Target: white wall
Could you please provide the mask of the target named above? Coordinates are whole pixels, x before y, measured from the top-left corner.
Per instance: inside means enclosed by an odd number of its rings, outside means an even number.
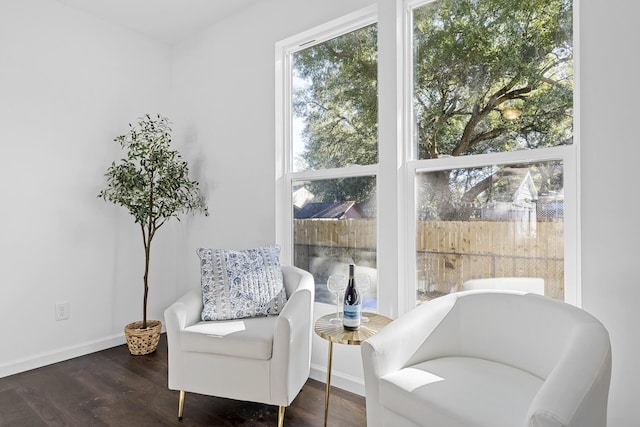
[[[126,131],[128,122],[147,112],[163,112],[169,101],[170,71],[168,48],[64,6],[53,0],[5,0],[0,3],[0,184],[1,209],[0,260],[0,376],[122,342],[123,325],[141,318],[143,252],[138,230],[123,209],[107,204],[96,197],[104,182],[103,175],[107,167],[121,153],[112,138]],[[53,305],[58,302],[70,302],[70,320],[55,322]]]
[[[607,1],[581,1],[581,118],[582,282],[583,307],[598,317],[609,330],[612,344],[613,368],[609,404],[609,427],[640,426],[640,417],[637,406],[640,398],[640,334],[638,330],[640,323],[640,282],[637,268],[638,264],[640,235],[638,224],[640,201],[637,187],[640,152],[640,138],[637,125],[639,108],[640,88],[637,81],[640,64],[637,45],[640,36],[637,23],[640,7],[636,1],[613,0]]]

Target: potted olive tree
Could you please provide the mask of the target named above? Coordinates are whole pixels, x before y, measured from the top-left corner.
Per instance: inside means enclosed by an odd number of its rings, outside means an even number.
[[[113,162],[106,172],[107,186],[97,196],[126,208],[140,227],[144,246],[145,260],[143,283],[143,320],[128,324],[125,328],[125,334],[130,352],[135,355],[147,354],[156,350],[161,330],[161,322],[156,320],[147,320],[147,303],[149,288],[149,273],[151,245],[157,231],[171,218],[180,219],[180,215],[195,212],[208,214],[206,204],[200,192],[198,182],[190,180],[187,162],[183,160],[177,151],[170,149],[171,135],[170,123],[168,119],[159,115],[154,118],[148,115],[138,119],[137,125],[129,125],[129,132],[115,138],[127,155],[118,162]]]

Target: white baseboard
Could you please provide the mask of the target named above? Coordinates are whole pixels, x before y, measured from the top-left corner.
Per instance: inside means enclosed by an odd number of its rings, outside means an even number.
[[[120,333],[102,338],[58,349],[33,356],[16,360],[2,365],[0,365],[0,378],[12,375],[74,358],[121,345],[126,343],[124,333]]]
[[[331,376],[331,386],[339,388],[361,396],[365,396],[364,383],[362,378],[349,375],[334,369]],[[311,364],[310,377],[311,378],[326,384],[326,367],[314,364]]]

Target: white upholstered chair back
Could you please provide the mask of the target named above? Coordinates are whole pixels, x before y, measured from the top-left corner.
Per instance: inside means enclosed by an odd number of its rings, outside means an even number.
[[[425,305],[424,309],[434,310],[434,306],[440,306],[443,316],[441,323],[424,341],[408,365],[421,361],[446,356],[469,356],[493,361],[516,367],[544,379],[548,377],[558,362],[569,351],[576,351],[575,347],[585,335],[601,334],[603,339],[594,342],[608,343],[605,330],[597,320],[582,310],[547,297],[516,292],[502,292],[472,291],[454,294],[433,300]]]
[[[495,278],[485,278],[469,280],[463,283],[463,291],[474,290],[488,289],[499,290],[513,290],[545,295],[545,286],[544,279],[540,278],[526,277],[499,277]]]

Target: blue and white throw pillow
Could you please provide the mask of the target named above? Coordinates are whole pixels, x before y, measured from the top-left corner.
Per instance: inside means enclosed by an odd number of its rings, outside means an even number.
[[[278,314],[286,303],[286,296],[279,258],[280,246],[269,246],[241,251],[204,248],[200,248],[196,251],[200,259],[201,273],[201,284],[204,306],[201,317],[203,321],[237,319],[242,318],[273,315]]]

